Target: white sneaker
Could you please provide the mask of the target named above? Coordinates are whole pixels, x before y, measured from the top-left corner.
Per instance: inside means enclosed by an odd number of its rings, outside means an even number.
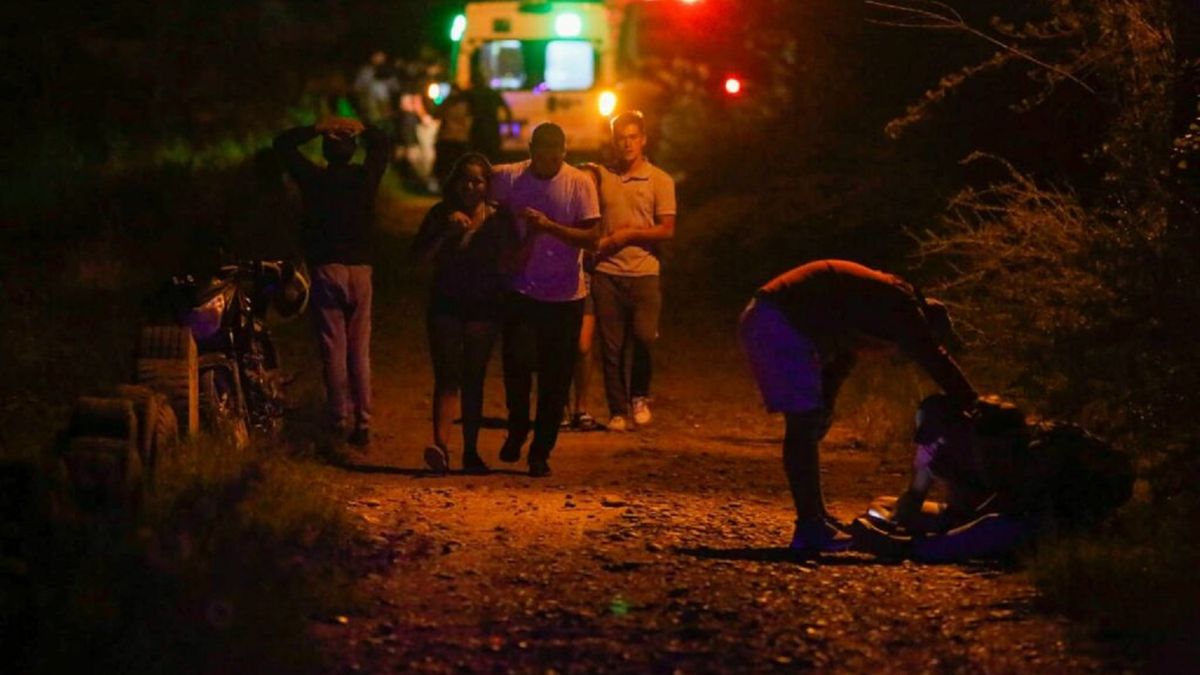
[[[623,432],[630,431],[632,426],[629,420],[625,417],[621,415],[613,415],[609,420],[606,426],[607,431]]]
[[[634,397],[631,402],[632,416],[635,423],[640,426],[649,424],[652,418],[652,415],[649,406],[649,397]]]

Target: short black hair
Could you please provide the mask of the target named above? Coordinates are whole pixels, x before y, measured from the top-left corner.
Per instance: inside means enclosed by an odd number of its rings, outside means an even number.
[[[613,117],[610,121],[610,132],[615,133],[618,127],[632,124],[637,126],[640,132],[644,135],[646,130],[644,116],[641,111],[634,110],[627,111]]]
[[[356,139],[352,137],[330,136],[324,136],[322,140],[322,151],[323,155],[328,162],[332,164],[344,164],[349,162],[357,150],[358,144]]]
[[[532,132],[530,146],[543,145],[552,145],[565,147],[566,141],[565,133],[560,126],[551,122],[545,122],[538,125]]]

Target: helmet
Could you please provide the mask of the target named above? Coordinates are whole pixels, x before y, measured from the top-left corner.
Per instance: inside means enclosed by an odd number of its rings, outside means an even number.
[[[303,313],[307,306],[310,294],[310,284],[306,270],[287,261],[281,266],[280,275],[280,285],[271,300],[272,306],[280,317],[284,319],[291,319]]]
[[[914,442],[920,444],[930,444],[940,437],[945,436],[951,428],[966,421],[960,408],[954,404],[949,396],[944,394],[934,394],[925,398],[919,405],[916,413]]]
[[[1013,403],[995,395],[987,395],[980,398],[977,404],[977,413],[975,423],[975,431],[982,436],[997,437],[1019,435],[1025,433],[1027,420],[1025,412]]]

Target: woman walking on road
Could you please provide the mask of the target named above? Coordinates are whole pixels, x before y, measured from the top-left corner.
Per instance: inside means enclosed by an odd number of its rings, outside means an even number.
[[[460,390],[463,443],[462,469],[468,473],[485,473],[489,469],[477,452],[477,440],[482,420],[483,388],[487,364],[500,327],[500,304],[505,282],[500,270],[500,257],[512,241],[512,226],[506,214],[486,199],[493,169],[485,156],[473,152],[460,158],[453,167],[445,184],[444,199],[428,211],[413,243],[413,252],[434,263],[434,277],[427,314],[427,329],[434,372],[433,421],[433,443],[425,449],[425,461],[435,473],[445,473],[449,467],[449,437]]]

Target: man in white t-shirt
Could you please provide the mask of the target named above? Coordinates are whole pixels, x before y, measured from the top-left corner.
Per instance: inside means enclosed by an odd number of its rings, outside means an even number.
[[[530,476],[549,476],[548,458],[555,445],[570,386],[586,289],[583,282],[582,251],[594,247],[600,235],[600,215],[595,183],[582,171],[565,164],[565,135],[559,126],[546,122],[533,130],[530,148],[530,161],[494,166],[490,197],[511,213],[521,246],[514,262],[510,293],[506,296],[503,329],[503,362],[508,415],[508,436],[500,452],[501,461],[516,462],[530,430],[530,401],[533,373],[538,372],[537,412],[528,457]]]
[[[657,245],[675,236],[676,201],[673,179],[643,156],[646,143],[645,122],[641,113],[635,111],[619,114],[611,123],[612,142],[617,160],[612,167],[600,170],[600,193],[604,237],[599,242],[596,268],[592,280],[593,301],[601,342],[606,396],[611,415],[607,426],[610,431],[624,431],[650,422],[651,347],[657,338],[661,308],[660,267]]]

